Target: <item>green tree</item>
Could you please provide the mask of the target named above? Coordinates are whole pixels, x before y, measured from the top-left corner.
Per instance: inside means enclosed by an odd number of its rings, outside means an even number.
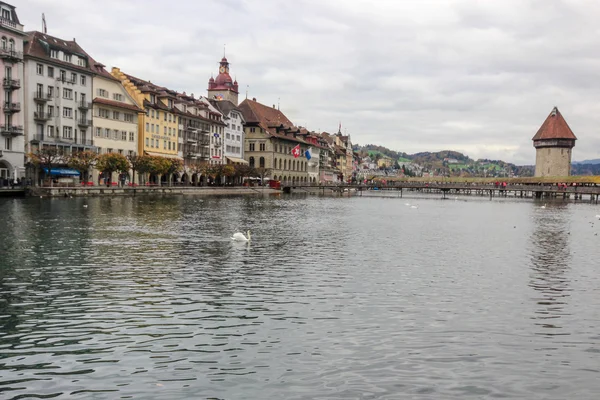
[[[167,159],[169,163],[169,166],[167,170],[169,186],[171,186],[173,182],[172,183],[172,178],[173,174],[180,172],[183,170],[183,164],[182,160],[176,159],[174,159],[170,158],[172,159]]]
[[[46,176],[50,183],[51,188],[53,183],[52,181],[51,174],[52,166],[58,162],[62,157],[62,152],[55,147],[44,146],[36,151],[28,154],[28,155],[32,162],[37,167],[41,167],[46,168],[47,172]]]
[[[132,170],[132,185],[135,186],[135,180],[136,172],[142,173],[146,172],[144,167],[148,164],[148,156],[140,155],[132,154],[134,155],[128,155],[127,158]]]
[[[267,176],[271,174],[271,169],[267,168],[263,168],[259,167],[254,169],[254,173],[261,178],[261,184],[265,185],[264,184],[264,180],[265,176]]]
[[[112,172],[126,173],[129,168],[129,163],[126,157],[121,154],[115,153],[107,153],[98,156],[98,159],[96,164],[96,168],[105,175],[107,175],[109,179],[109,185],[112,184]]]
[[[72,154],[68,159],[68,165],[72,168],[78,170],[81,174],[83,182],[89,182],[89,172],[92,167],[96,164],[98,157],[97,153],[87,150],[85,151],[77,152]]]

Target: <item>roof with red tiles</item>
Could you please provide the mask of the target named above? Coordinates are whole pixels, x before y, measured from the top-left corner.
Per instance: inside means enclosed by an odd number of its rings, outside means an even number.
[[[565,139],[578,140],[574,134],[564,118],[558,109],[554,107],[550,114],[546,119],[535,135],[532,140],[561,139]]]
[[[93,99],[93,103],[122,108],[138,112],[145,112],[144,110],[134,105],[112,100],[97,97]]]
[[[39,59],[71,69],[92,73],[94,72],[92,66],[93,60],[76,41],[68,41],[37,31],[26,32],[27,36],[24,41],[24,56]],[[86,59],[88,65],[82,66],[69,62],[51,57],[51,50],[59,50],[72,55],[76,55]]]

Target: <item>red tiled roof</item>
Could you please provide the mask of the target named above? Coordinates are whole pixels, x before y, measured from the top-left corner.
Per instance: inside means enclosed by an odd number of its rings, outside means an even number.
[[[27,37],[24,44],[24,55],[27,56],[40,59],[75,70],[84,71],[88,73],[94,72],[92,66],[95,61],[74,41],[68,41],[37,31],[27,32]],[[60,50],[69,54],[73,54],[87,58],[88,66],[81,66],[68,62],[50,57],[50,49]]]
[[[247,122],[256,122],[263,126],[266,130],[275,131],[274,127],[283,125],[284,128],[294,128],[293,124],[280,110],[264,105],[253,100],[245,99],[238,107],[241,109]]]
[[[559,139],[568,139],[575,140],[577,139],[559,110],[555,106],[552,111],[535,135],[532,140]]]
[[[103,104],[109,106],[117,107],[131,110],[132,111],[141,112],[145,112],[144,110],[134,105],[116,101],[96,97],[96,98],[93,99],[93,103],[99,104]]]

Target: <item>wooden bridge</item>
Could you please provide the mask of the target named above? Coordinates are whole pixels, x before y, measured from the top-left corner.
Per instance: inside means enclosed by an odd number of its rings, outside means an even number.
[[[597,203],[600,195],[600,187],[595,184],[583,184],[575,186],[570,186],[546,184],[527,184],[523,183],[502,185],[469,183],[443,183],[421,182],[391,182],[387,185],[365,184],[354,185],[350,184],[309,185],[295,184],[282,186],[283,193],[290,193],[294,190],[311,191],[319,191],[323,193],[335,193],[362,196],[365,191],[397,191],[400,198],[405,191],[433,194],[438,194],[443,198],[452,195],[472,195],[494,197],[545,198],[561,198],[580,200],[586,199]]]

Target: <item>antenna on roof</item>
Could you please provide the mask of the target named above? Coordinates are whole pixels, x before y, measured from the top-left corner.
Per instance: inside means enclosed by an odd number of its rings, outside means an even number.
[[[43,12],[42,15],[42,30],[45,35],[47,32],[47,27],[45,18],[45,14]]]
[[[280,97],[278,97],[278,100],[277,109],[280,110]]]
[[[226,44],[224,44],[224,58],[226,55]]]

